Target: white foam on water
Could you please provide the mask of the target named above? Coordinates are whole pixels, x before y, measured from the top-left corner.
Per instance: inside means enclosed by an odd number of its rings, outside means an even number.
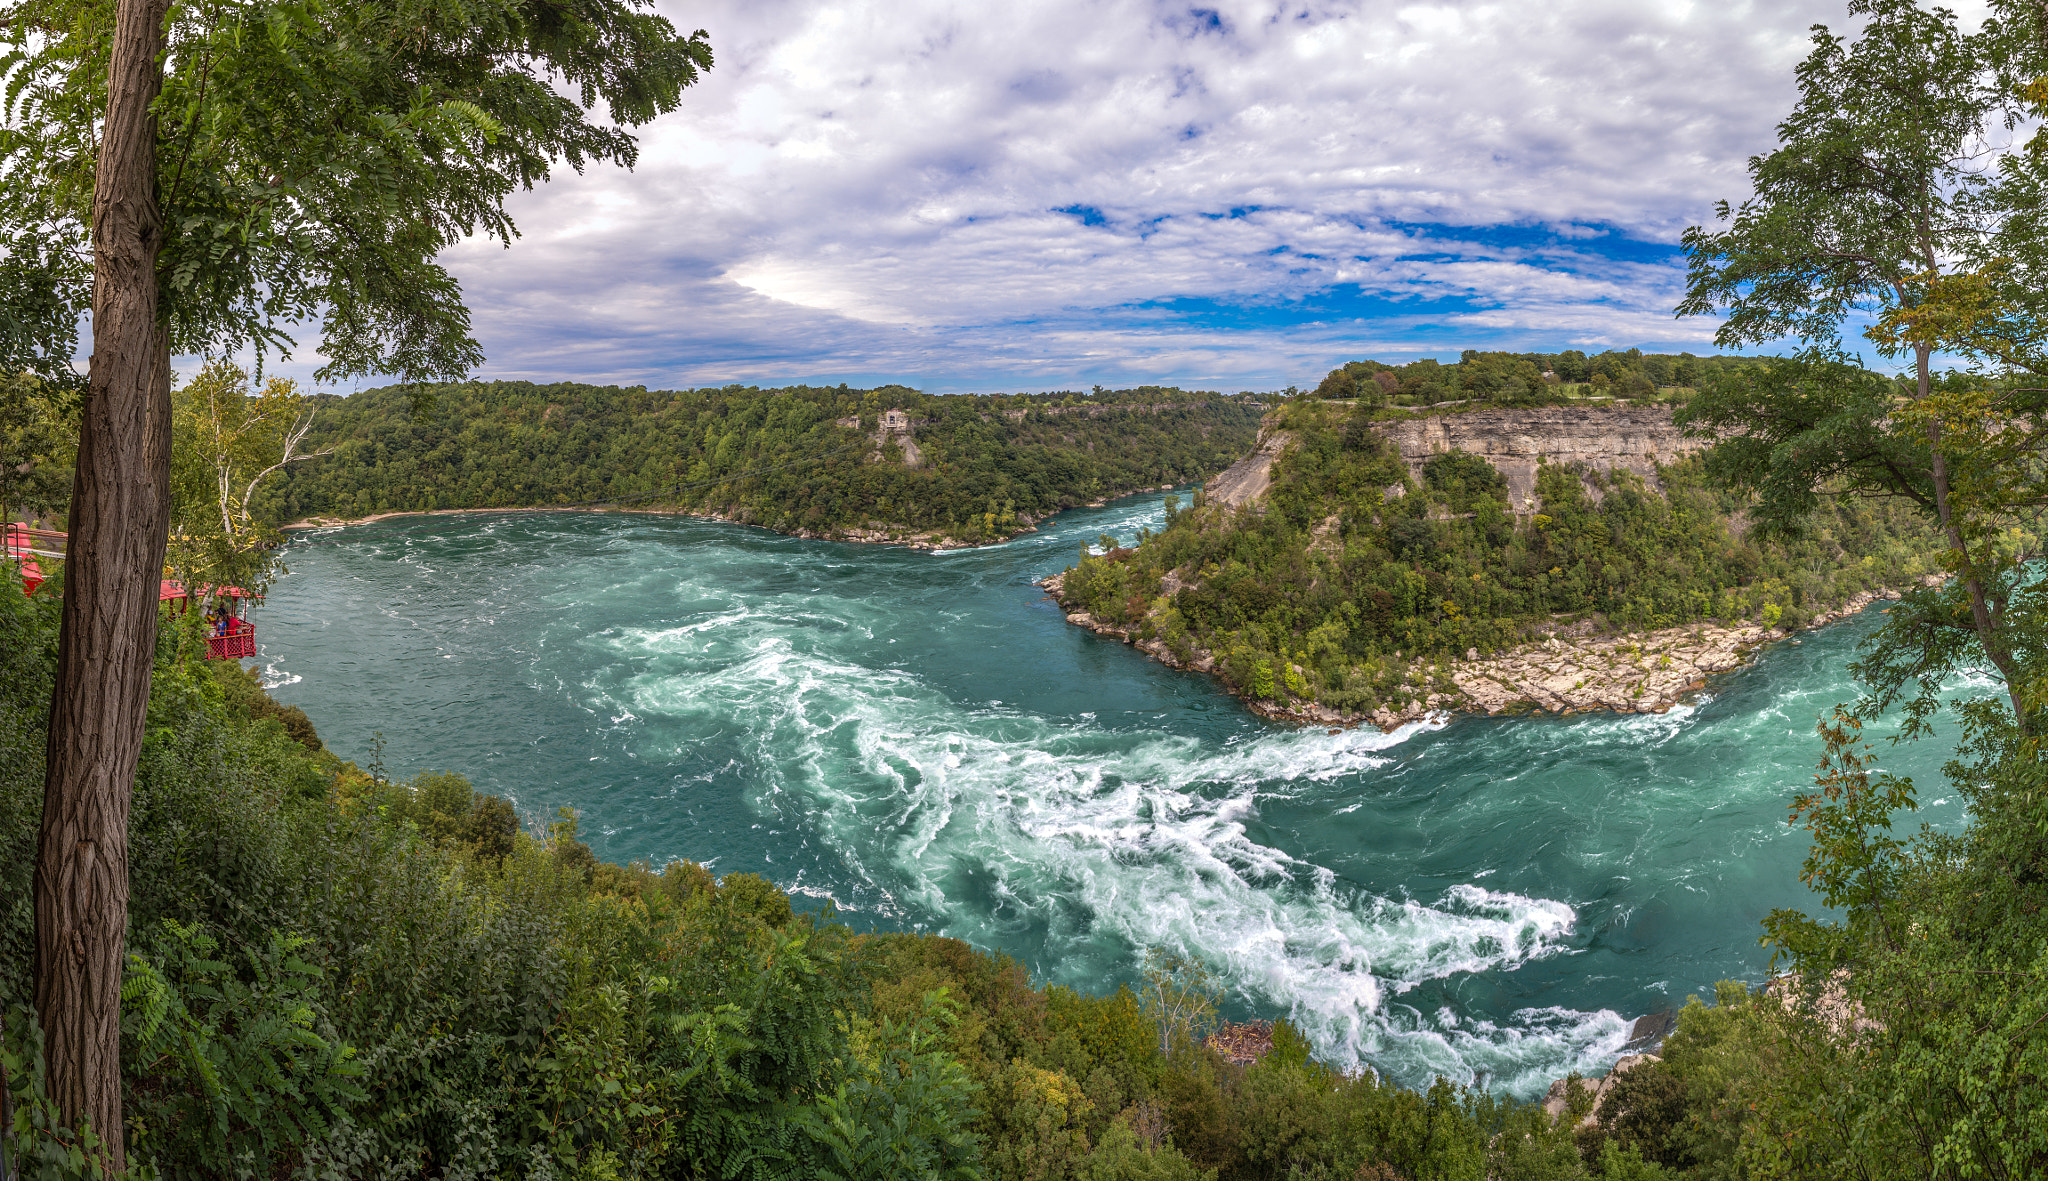
[[[266,691],[294,684],[300,683],[303,679],[300,675],[281,669],[274,663],[266,663],[258,675],[259,685]]]
[[[1666,742],[1676,738],[1694,723],[1698,710],[1696,703],[1674,705],[1663,713],[1613,714],[1590,714],[1578,720],[1573,731],[1574,742],[1581,745],[1601,745],[1614,744],[1635,747]]]
[[[621,629],[603,642],[652,664],[592,708],[713,723],[748,735],[758,810],[805,829],[882,895],[938,920],[943,931],[986,946],[1025,946],[1050,979],[1096,990],[1149,946],[1177,947],[1206,961],[1239,997],[1297,1021],[1329,1062],[1355,1069],[1371,1064],[1411,1083],[1441,1072],[1459,1080],[1549,1077],[1591,1061],[1622,1021],[1612,1014],[1557,1015],[1501,1027],[1417,1013],[1397,999],[1434,980],[1511,969],[1567,950],[1577,916],[1565,902],[1458,884],[1431,898],[1380,897],[1250,835],[1261,801],[1291,795],[1298,786],[1368,773],[1388,763],[1387,750],[1445,723],[1437,719],[1395,731],[1273,731],[1221,747],[1167,732],[1112,730],[1087,717],[1058,721],[991,704],[955,705],[906,670],[865,667],[799,650],[777,629]]]
[[[306,678],[293,671],[279,667],[279,661],[258,651],[255,658],[265,663],[256,675],[256,683],[266,692],[277,690],[303,682]]]

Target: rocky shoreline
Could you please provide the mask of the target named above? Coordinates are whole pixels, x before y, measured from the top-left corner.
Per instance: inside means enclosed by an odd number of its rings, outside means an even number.
[[[927,532],[906,533],[883,528],[824,531],[806,529],[782,530],[744,520],[729,514],[658,508],[596,506],[561,507],[552,506],[511,506],[386,512],[358,518],[310,517],[281,526],[283,530],[294,531],[362,525],[399,517],[473,515],[519,513],[627,513],[675,516],[754,526],[808,540],[846,541],[873,544],[894,544],[920,550],[936,550],[997,543],[992,541],[970,543],[957,541],[944,535]],[[1019,532],[1035,532],[1035,522]]]
[[[1275,702],[1239,697],[1257,714],[1276,720],[1349,727],[1369,723],[1389,732],[1404,724],[1460,713],[1569,715],[1582,712],[1663,713],[1706,686],[1708,676],[1737,669],[1761,645],[1792,638],[1795,629],[1748,624],[1733,626],[1702,623],[1651,632],[1607,636],[1567,635],[1568,628],[1485,658],[1470,650],[1465,660],[1411,662],[1402,681],[1408,698],[1399,709],[1383,706],[1369,713],[1338,710],[1310,702]],[[1083,611],[1067,611],[1066,621],[1131,645],[1173,668],[1216,674],[1216,654],[1198,647],[1184,661],[1159,639],[1142,639],[1136,631],[1099,620]],[[1899,599],[1901,591],[1889,588],[1859,594],[1812,617],[1808,627],[1817,627],[1858,613],[1874,601]],[[1063,575],[1053,575],[1039,584],[1065,609],[1061,596]],[[1931,574],[1926,585],[1937,585],[1944,576]]]
[[[1016,515],[1021,527],[1002,536],[968,542],[934,531],[910,531],[880,526],[844,530],[780,529],[722,513],[671,509],[613,506],[535,506],[521,506],[392,511],[356,518],[312,516],[280,526],[281,530],[296,531],[353,526],[402,517],[521,513],[588,512],[625,512],[678,516],[758,527],[801,539],[891,545],[929,552],[996,545],[1021,535],[1038,532],[1040,524],[1058,513],[1039,518],[1023,512]],[[1175,490],[1174,484],[1123,491],[1073,507],[1100,508],[1121,497]]]

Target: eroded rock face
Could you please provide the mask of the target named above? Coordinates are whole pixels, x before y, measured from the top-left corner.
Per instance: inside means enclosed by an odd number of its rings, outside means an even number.
[[[1662,1058],[1648,1054],[1631,1054],[1620,1057],[1606,1076],[1597,1080],[1580,1077],[1576,1082],[1581,1090],[1592,1092],[1593,1098],[1592,1110],[1579,1121],[1578,1127],[1589,1127],[1602,1122],[1602,1107],[1620,1077],[1637,1067],[1660,1062]],[[1544,1110],[1553,1121],[1566,1114],[1570,1101],[1569,1079],[1558,1079],[1552,1083],[1542,1104]]]
[[[1285,431],[1268,429],[1261,434],[1258,445],[1253,452],[1204,484],[1208,502],[1236,508],[1260,497],[1271,487],[1271,466],[1292,440],[1292,433]]]
[[[1541,461],[1582,464],[1602,472],[1625,470],[1640,476],[1651,488],[1658,488],[1656,469],[1706,447],[1712,440],[1684,438],[1673,423],[1670,406],[1597,405],[1488,409],[1378,424],[1377,429],[1396,445],[1415,479],[1421,480],[1423,463],[1433,454],[1459,450],[1484,458],[1507,478],[1512,508],[1518,512],[1536,512],[1536,472]]]

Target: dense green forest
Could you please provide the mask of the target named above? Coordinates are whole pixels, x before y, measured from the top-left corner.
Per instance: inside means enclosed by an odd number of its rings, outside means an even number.
[[[1680,393],[1722,375],[1763,364],[1763,358],[1736,356],[1697,357],[1692,354],[1648,354],[1633,348],[1623,351],[1611,350],[1590,356],[1579,350],[1537,354],[1464,349],[1457,362],[1445,364],[1429,358],[1398,365],[1369,360],[1350,361],[1331,370],[1310,394],[1315,398],[1362,402],[1370,406],[1414,407],[1461,401],[1523,406],[1561,403],[1584,398],[1648,400]]]
[[[1607,1178],[1660,1176],[1630,1146],[1581,1141],[1536,1108],[1441,1084],[1423,1094],[1321,1068],[1283,1022],[1257,1065],[1232,1065],[1201,1040],[1216,999],[1200,968],[1155,957],[1143,979],[1093,995],[1033,984],[1019,965],[942,937],[856,934],[751,875],[597,862],[568,814],[528,828],[509,805],[444,772],[401,783],[336,759],[301,712],[274,704],[238,665],[201,661],[193,614],[164,626],[130,823],[130,919],[122,1043],[130,1160],[164,1178],[274,1177],[769,1178],[1194,1181],[1198,1178],[1577,1178],[1604,1162]],[[32,1178],[86,1176],[79,1131],[60,1126],[43,1096],[30,997],[33,918],[29,885],[41,801],[44,727],[55,661],[58,602],[0,581],[0,1059],[15,1114],[9,1145]]]
[[[1417,482],[1365,407],[1299,398],[1277,410],[1274,424],[1295,437],[1272,468],[1272,487],[1261,502],[1234,509],[1203,504],[1170,512],[1164,528],[1134,548],[1082,559],[1063,576],[1062,597],[1097,618],[1160,640],[1184,660],[1198,647],[1216,654],[1218,671],[1246,696],[1369,711],[1396,700],[1411,662],[1510,648],[1538,631],[1585,623],[1597,631],[1644,631],[1706,620],[1761,620],[1794,625],[1864,589],[1908,586],[1933,567],[1931,532],[1903,506],[1880,502],[1826,503],[1812,531],[1797,541],[1760,541],[1730,530],[1744,499],[1710,484],[1697,458],[1664,470],[1661,494],[1631,475],[1546,464],[1538,474],[1539,514],[1511,514],[1503,477],[1483,459],[1456,451],[1431,457]]]
[[[423,413],[415,413],[421,391],[395,387],[321,399],[307,449],[329,455],[292,466],[264,492],[261,510],[275,520],[441,509],[564,505],[624,499],[634,507],[683,509],[786,530],[837,536],[855,530],[929,532],[971,542],[1003,537],[1061,509],[1149,487],[1199,481],[1233,462],[1252,441],[1262,408],[1250,398],[1156,388],[1040,395],[927,395],[896,385],[874,389],[729,387],[676,392],[570,384],[476,383],[427,389]],[[905,454],[900,431],[881,431],[882,414],[903,411],[915,455]]]

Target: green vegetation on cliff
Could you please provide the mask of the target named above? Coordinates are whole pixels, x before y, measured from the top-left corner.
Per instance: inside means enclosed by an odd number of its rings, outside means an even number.
[[[1501,651],[1542,632],[1583,622],[1597,631],[1643,631],[1714,619],[1796,623],[1865,589],[1904,586],[1933,568],[1928,530],[1904,508],[1885,503],[1825,504],[1810,534],[1788,543],[1750,539],[1730,526],[1744,500],[1709,485],[1697,460],[1663,469],[1658,492],[1631,475],[1545,464],[1538,476],[1539,514],[1510,513],[1504,478],[1482,458],[1455,451],[1431,457],[1417,482],[1393,447],[1374,429],[1369,409],[1301,399],[1282,406],[1273,422],[1294,437],[1272,467],[1272,487],[1261,500],[1235,509],[1202,503],[1170,512],[1165,528],[1132,549],[1083,558],[1063,576],[1062,599],[1099,619],[1158,639],[1183,660],[1204,649],[1239,692],[1256,698],[1368,711],[1397,700],[1410,663]]]
[[[1552,404],[1576,398],[1652,399],[1662,392],[1687,389],[1723,374],[1762,363],[1758,358],[1730,356],[1697,357],[1691,354],[1648,354],[1634,348],[1624,351],[1611,350],[1590,356],[1577,349],[1553,354],[1463,350],[1459,361],[1446,364],[1427,358],[1395,366],[1370,359],[1348,362],[1330,371],[1312,392],[1316,398],[1362,402],[1368,406],[1415,407],[1462,400],[1512,406]]]
[[[1262,409],[1248,398],[1153,388],[1078,394],[931,396],[904,388],[732,387],[675,392],[571,384],[477,383],[435,388],[424,416],[415,416],[412,390],[391,388],[322,399],[306,449],[333,454],[289,469],[264,493],[263,511],[280,520],[437,509],[544,507],[632,497],[631,505],[720,515],[773,528],[835,535],[853,530],[930,531],[969,541],[1003,536],[1062,508],[1153,486],[1198,481],[1227,466],[1250,444]],[[904,412],[916,455],[908,455],[880,418],[891,409]]]

